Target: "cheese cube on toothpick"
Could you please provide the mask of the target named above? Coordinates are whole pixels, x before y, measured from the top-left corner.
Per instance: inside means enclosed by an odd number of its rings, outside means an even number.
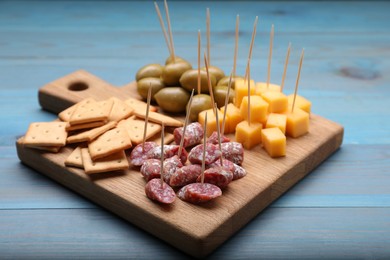
[[[255,146],[261,143],[261,136],[262,124],[257,122],[254,122],[249,124],[248,121],[242,121],[237,125],[236,130],[235,136],[236,142],[242,143],[243,147],[247,149],[251,149]]]
[[[217,131],[217,120],[214,111],[214,109],[209,109],[201,112],[198,116],[198,121],[202,126],[203,124],[204,126],[206,113],[208,114],[207,127],[207,132],[205,132],[206,136],[208,137],[215,131]],[[222,125],[223,118],[223,114],[220,110],[216,110],[216,111],[218,114],[218,116],[219,124]],[[225,124],[225,128],[226,130],[226,126]]]
[[[269,113],[280,113],[286,111],[288,107],[288,100],[287,96],[280,92],[275,92],[267,91],[262,94],[262,98],[269,104]]]
[[[237,124],[244,120],[241,114],[240,109],[235,106],[234,104],[230,103],[226,107],[221,107],[220,109],[222,113],[224,113],[226,109],[226,115],[225,132],[223,133],[234,133],[236,128]]]
[[[289,110],[286,114],[287,118],[286,125],[286,134],[291,137],[296,138],[301,136],[305,134],[309,131],[309,114],[301,109],[297,107],[295,107],[293,111]]]
[[[251,102],[249,107],[248,104],[248,96],[245,96],[242,100],[240,108],[241,115],[245,120],[250,121],[250,123],[254,122],[263,123],[267,120],[268,111],[269,107],[269,104],[259,96],[254,96],[254,95],[249,97]],[[248,117],[248,109],[250,109],[250,120]]]

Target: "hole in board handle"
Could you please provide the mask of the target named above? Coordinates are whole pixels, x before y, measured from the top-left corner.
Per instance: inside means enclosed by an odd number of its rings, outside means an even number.
[[[68,87],[68,90],[73,91],[82,91],[88,89],[89,87],[87,83],[79,81],[71,83],[70,83]]]

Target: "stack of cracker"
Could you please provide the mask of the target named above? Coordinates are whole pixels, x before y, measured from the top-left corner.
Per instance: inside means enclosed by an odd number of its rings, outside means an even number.
[[[23,140],[23,144],[28,147],[58,153],[63,146],[77,144],[77,146],[65,161],[65,166],[72,167],[82,168],[87,174],[128,169],[129,165],[127,159],[125,151],[129,149],[134,145],[137,145],[146,140],[160,142],[161,123],[169,126],[176,127],[182,126],[182,122],[170,117],[157,113],[155,107],[150,106],[149,116],[144,139],[145,119],[147,104],[141,101],[134,99],[129,99],[124,101],[113,97],[102,101],[97,101],[91,98],[87,98],[59,113],[59,120],[52,122],[40,122],[30,124],[29,128]],[[165,142],[169,143],[173,141],[173,135],[170,133],[165,133]]]

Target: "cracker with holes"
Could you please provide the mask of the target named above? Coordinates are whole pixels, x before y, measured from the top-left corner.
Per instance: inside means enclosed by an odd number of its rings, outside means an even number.
[[[73,131],[83,130],[92,129],[98,127],[100,127],[106,124],[108,122],[106,121],[97,121],[95,122],[85,123],[73,125],[71,125],[68,123],[66,127],[66,131],[70,132]]]
[[[95,161],[93,161],[90,155],[88,148],[82,148],[81,151],[82,160],[85,173],[90,174],[96,173],[116,171],[121,170],[125,170],[129,168],[129,165],[126,156],[125,152],[123,150],[110,155],[109,156],[99,160]]]
[[[71,117],[73,113],[76,109],[78,105],[87,104],[85,103],[94,102],[96,101],[92,98],[87,98],[69,107],[58,114],[58,117],[63,121],[69,122]]]
[[[113,101],[113,105],[110,113],[108,119],[110,121],[114,121],[118,122],[123,119],[127,118],[133,114],[134,109],[123,101],[117,98],[113,97],[109,99]]]
[[[27,132],[24,138],[23,142],[26,146],[33,147],[60,147],[66,144],[67,133],[65,128],[67,123],[65,122],[37,122],[35,123],[31,123]]]
[[[89,123],[99,121],[107,121],[109,115],[111,111],[113,105],[113,101],[111,100],[103,100],[105,101],[95,102],[97,101],[92,101],[78,105],[75,110],[71,116],[69,121],[70,125],[73,125]]]
[[[180,121],[169,116],[164,115],[159,113],[150,111],[148,115],[148,120],[152,122],[158,123],[162,125],[163,124],[166,126],[176,127],[180,127],[184,124]],[[140,118],[145,119],[146,117],[145,109],[145,111],[136,110],[135,112],[134,110],[134,115]]]
[[[83,163],[81,153],[81,146],[77,146],[67,158],[65,161],[65,165],[69,167],[75,167],[83,169]]]
[[[67,137],[67,143],[72,143],[89,142],[95,139],[99,136],[103,134],[107,131],[113,128],[117,125],[117,122],[113,121],[106,124],[102,126],[91,129],[77,134],[72,135]]]
[[[129,98],[124,101],[127,105],[128,105],[134,109],[134,111],[139,111],[145,113],[147,107],[147,103],[144,102],[133,98]],[[149,109],[149,111],[153,111],[153,112],[157,111],[157,108],[153,106],[150,106]]]
[[[93,161],[107,156],[120,151],[125,150],[131,147],[132,143],[128,134],[126,130],[120,127],[115,128],[110,130],[106,132],[93,141],[88,144],[89,153]]]
[[[124,128],[127,132],[133,144],[137,145],[143,142],[143,138],[145,122],[144,120],[141,120],[135,117],[130,117],[129,119],[123,120],[118,123],[118,127],[120,127]],[[161,125],[156,124],[148,121],[146,135],[146,140],[157,134],[161,131]]]

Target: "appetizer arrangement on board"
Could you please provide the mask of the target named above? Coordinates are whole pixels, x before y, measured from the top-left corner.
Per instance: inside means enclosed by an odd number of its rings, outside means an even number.
[[[97,101],[91,98],[87,98],[59,113],[58,120],[51,122],[40,122],[31,124],[22,141],[24,146],[56,153],[67,145],[74,147],[73,151],[64,161],[64,166],[81,168],[87,174],[126,170],[130,168],[138,170],[145,180],[145,193],[148,198],[163,204],[173,203],[177,197],[184,201],[197,204],[209,201],[222,195],[222,191],[232,182],[246,176],[246,172],[242,165],[245,151],[260,145],[273,158],[286,156],[287,137],[298,138],[309,132],[311,102],[297,94],[304,53],[303,49],[300,59],[294,94],[288,96],[283,93],[284,84],[292,44],[288,46],[281,85],[271,84],[270,79],[274,30],[271,26],[267,81],[255,83],[250,74],[252,52],[255,39],[258,17],[255,18],[244,77],[236,76],[236,64],[238,45],[239,15],[236,19],[234,58],[232,73],[228,77],[220,68],[210,65],[210,12],[207,8],[207,54],[204,53],[204,68],[201,68],[201,34],[198,30],[198,54],[197,69],[193,69],[190,63],[175,54],[174,46],[167,2],[164,1],[168,31],[167,33],[157,2],[155,7],[170,55],[164,65],[150,64],[143,67],[136,73],[137,91],[146,102],[133,99],[122,100],[114,97]],[[185,114],[185,123],[166,114],[172,113],[176,115]],[[151,101],[157,103],[158,108],[151,105]],[[159,107],[165,114],[157,111]]]

